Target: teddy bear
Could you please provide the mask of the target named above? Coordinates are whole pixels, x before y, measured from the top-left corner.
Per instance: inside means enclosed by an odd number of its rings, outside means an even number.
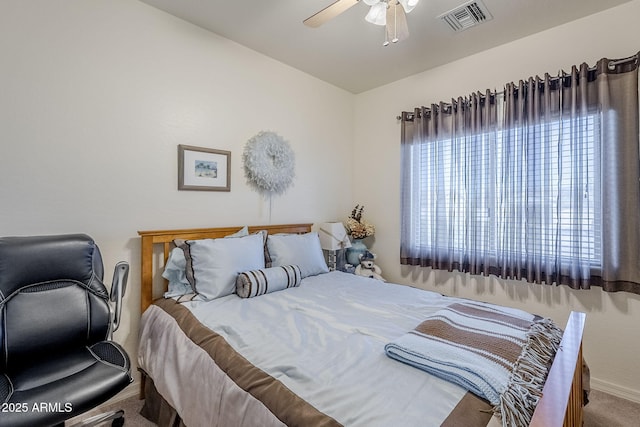
[[[383,281],[385,281],[381,275],[381,270],[379,266],[375,265],[374,261],[376,257],[376,255],[368,251],[363,252],[365,253],[359,255],[360,263],[355,270],[355,274],[358,275]]]

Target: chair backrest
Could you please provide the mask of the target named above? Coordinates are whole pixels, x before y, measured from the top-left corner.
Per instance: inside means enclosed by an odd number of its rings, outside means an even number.
[[[95,242],[88,236],[81,234],[70,235],[0,238],[0,371],[9,372],[27,366],[42,358],[49,357],[56,354],[67,353],[105,339],[108,335],[111,318],[107,291],[103,283],[103,267],[101,254]]]

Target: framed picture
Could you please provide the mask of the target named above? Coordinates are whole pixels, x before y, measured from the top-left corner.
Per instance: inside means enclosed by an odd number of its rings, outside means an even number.
[[[230,172],[231,152],[227,151],[184,145],[178,145],[178,190],[221,191],[230,191]]]

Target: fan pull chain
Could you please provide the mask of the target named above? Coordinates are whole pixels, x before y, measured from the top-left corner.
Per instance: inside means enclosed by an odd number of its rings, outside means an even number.
[[[399,5],[399,3],[397,0],[393,0],[394,6],[394,25],[393,29],[394,31],[394,35],[392,39],[391,40],[392,43],[396,43],[400,40],[399,39],[397,35],[397,9]],[[383,46],[387,47],[390,43],[388,38],[390,31],[388,31],[389,22],[385,26],[385,39],[383,43]],[[390,0],[387,7],[391,7],[392,0],[391,2]]]
[[[384,31],[385,35],[385,39],[383,43],[384,48],[385,47],[389,45],[388,34],[388,21],[385,25]],[[388,9],[389,5],[387,2],[387,7]]]
[[[396,4],[394,7],[394,37],[392,40],[393,43],[397,43],[398,42],[397,31],[397,13],[398,3],[396,0]]]

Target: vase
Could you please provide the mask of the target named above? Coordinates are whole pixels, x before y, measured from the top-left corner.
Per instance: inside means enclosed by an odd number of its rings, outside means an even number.
[[[362,239],[354,239],[351,247],[346,249],[346,255],[347,263],[352,264],[350,265],[356,266],[360,264],[360,255],[365,253],[368,249],[366,245],[363,243]]]

